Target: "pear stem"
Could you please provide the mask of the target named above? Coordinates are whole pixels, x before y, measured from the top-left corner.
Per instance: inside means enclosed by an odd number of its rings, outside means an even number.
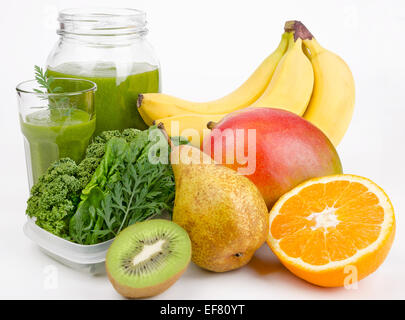
[[[142,104],[143,99],[143,97],[144,99],[143,94],[139,94],[137,100],[137,108],[140,108]]]
[[[295,42],[299,38],[303,40],[310,40],[315,37],[313,37],[313,36],[305,26],[302,22],[296,20],[286,21],[284,28],[285,32],[293,32],[294,36],[294,40]]]
[[[163,123],[161,121],[158,125],[157,123],[157,127],[162,133],[168,142],[168,143],[170,147],[171,148],[175,147],[174,146],[172,141],[168,135]],[[154,123],[152,124],[155,124],[155,120]]]

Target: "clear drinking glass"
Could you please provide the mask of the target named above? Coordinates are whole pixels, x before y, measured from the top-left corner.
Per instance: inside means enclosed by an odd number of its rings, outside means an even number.
[[[20,125],[24,138],[24,142],[29,186],[30,190],[32,186],[54,161],[67,157],[79,162],[83,159],[88,144],[95,130],[96,115],[94,105],[94,95],[97,88],[95,83],[87,80],[79,79],[55,78],[52,83],[50,91],[40,87],[36,80],[31,80],[20,83],[16,88],[18,97]]]

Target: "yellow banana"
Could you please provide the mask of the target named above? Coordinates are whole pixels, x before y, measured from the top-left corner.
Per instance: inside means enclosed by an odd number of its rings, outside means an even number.
[[[301,116],[305,111],[312,94],[314,79],[313,69],[309,60],[305,55],[302,49],[302,39],[291,36],[289,40],[289,45],[287,51],[279,63],[267,88],[262,95],[256,102],[252,104],[252,107],[274,107],[290,111]]]
[[[310,52],[308,53],[313,67],[315,78],[313,94],[307,109],[304,114],[304,118],[312,123],[322,130],[335,146],[339,144],[350,124],[354,108],[355,98],[355,88],[353,76],[347,64],[337,55],[321,47],[313,37],[312,39],[303,40],[304,45]]]
[[[260,97],[267,87],[278,64],[287,49],[289,33],[284,33],[277,49],[265,59],[253,73],[241,86],[231,93],[219,99],[208,102],[192,102],[168,95],[159,93],[150,93],[140,95],[138,101],[138,110],[145,122],[151,126],[153,120],[185,114],[197,113],[200,114],[224,114],[249,106]]]
[[[207,129],[207,125],[210,121],[217,122],[221,120],[227,114],[215,114],[211,115],[195,114],[186,114],[182,115],[164,118],[154,121],[155,124],[163,123],[166,131],[169,136],[182,136],[187,138],[192,144],[198,148],[202,145],[203,138],[211,131]]]

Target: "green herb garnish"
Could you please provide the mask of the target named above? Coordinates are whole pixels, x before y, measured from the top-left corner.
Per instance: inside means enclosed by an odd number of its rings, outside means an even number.
[[[53,109],[57,108],[64,112],[62,115],[68,116],[71,114],[73,107],[65,107],[68,101],[68,97],[53,97],[48,95],[51,94],[63,93],[63,88],[59,86],[52,87],[52,83],[54,83],[55,79],[53,76],[49,76],[47,69],[45,72],[40,66],[34,65],[35,75],[35,79],[40,87],[47,91],[43,91],[38,89],[34,89],[34,93],[35,92],[44,96],[43,99],[49,101],[48,107]]]
[[[35,79],[41,88],[43,88],[47,90],[47,92],[44,92],[38,89],[34,89],[34,91],[41,94],[52,93],[59,93],[63,91],[62,87],[59,86],[52,89],[51,85],[54,81],[55,80],[53,76],[48,76],[48,71],[44,72],[42,68],[36,65],[34,66],[35,74]]]

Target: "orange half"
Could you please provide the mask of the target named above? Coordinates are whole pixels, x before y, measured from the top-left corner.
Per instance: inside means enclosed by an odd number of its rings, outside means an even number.
[[[335,287],[353,283],[365,277],[376,270],[382,264],[390,249],[395,235],[395,220],[393,207],[388,197],[382,189],[369,179],[352,175],[343,174],[312,179],[303,183],[281,197],[270,212],[270,228],[267,243],[285,266],[293,273],[299,277],[309,282],[320,286]]]

